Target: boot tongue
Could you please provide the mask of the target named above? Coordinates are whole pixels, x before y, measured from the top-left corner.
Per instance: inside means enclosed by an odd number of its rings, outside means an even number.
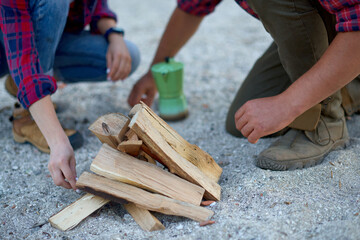
[[[331,139],[330,133],[329,130],[323,120],[321,118],[316,129],[312,131],[305,131],[305,134],[310,141],[317,145],[319,145],[324,146],[330,143]]]
[[[17,103],[18,104],[15,104],[12,116],[14,120],[15,119],[18,119],[28,117],[30,116],[30,112],[29,111],[25,109]]]

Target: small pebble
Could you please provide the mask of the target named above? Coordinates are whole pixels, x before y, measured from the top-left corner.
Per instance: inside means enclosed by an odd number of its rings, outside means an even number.
[[[14,170],[16,170],[20,167],[16,166],[13,166],[12,169]]]
[[[179,230],[183,229],[183,225],[181,224],[177,226],[176,229]]]

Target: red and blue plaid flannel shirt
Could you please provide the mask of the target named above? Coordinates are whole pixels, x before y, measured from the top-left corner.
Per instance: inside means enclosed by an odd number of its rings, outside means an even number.
[[[54,78],[45,74],[41,68],[38,52],[36,45],[33,24],[30,13],[29,0],[1,0],[0,7],[0,26],[3,34],[6,56],[0,56],[0,61],[7,61],[10,73],[19,89],[17,96],[21,104],[26,108],[30,107],[33,103],[46,96],[55,92],[57,88],[56,82]],[[70,8],[65,31],[74,33],[82,31],[86,25],[90,24],[92,33],[98,33],[97,25],[97,21],[102,18],[111,18],[116,19],[116,15],[110,11],[107,4],[107,0],[75,0],[70,6]]]
[[[360,0],[318,0],[325,9],[332,14],[335,14],[337,19],[336,30],[339,32],[360,31]],[[184,11],[194,15],[200,16],[204,16],[214,11],[216,5],[222,1],[220,0],[178,0],[178,7]],[[253,10],[248,5],[246,0],[234,0],[249,13],[254,16],[257,17]]]

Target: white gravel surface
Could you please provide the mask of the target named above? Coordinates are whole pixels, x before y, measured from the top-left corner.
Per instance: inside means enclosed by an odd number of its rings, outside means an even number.
[[[185,63],[185,91],[190,109],[190,117],[184,121],[171,124],[184,138],[209,152],[224,169],[220,182],[222,189],[222,201],[210,208],[215,211],[215,225],[200,227],[196,222],[183,218],[156,214],[166,227],[165,231],[149,233],[142,231],[121,205],[113,204],[105,206],[102,210],[88,218],[72,231],[62,232],[53,228],[46,222],[48,218],[81,196],[75,192],[54,186],[47,169],[48,156],[27,144],[23,145],[13,142],[9,119],[14,100],[0,87],[0,221],[0,239],[217,239],[360,239],[360,116],[355,116],[348,123],[351,139],[348,148],[330,153],[320,165],[309,169],[286,172],[265,171],[255,167],[253,163],[256,156],[275,139],[262,139],[255,146],[242,139],[235,138],[226,133],[224,127],[227,110],[237,89],[255,61],[270,44],[271,39],[257,20],[249,16],[232,1],[226,0],[218,7],[215,13],[205,19],[196,35],[178,55],[176,59]],[[85,83],[70,85],[56,93],[53,98],[60,106],[59,118],[66,127],[74,127],[82,132],[85,138],[85,146],[76,152],[78,175],[87,169],[102,144],[86,129],[98,116],[111,112],[128,113],[129,109],[126,100],[132,86],[141,75],[146,72],[166,23],[176,4],[174,0],[170,1],[111,0],[110,4],[119,16],[119,26],[126,28],[126,37],[138,44],[142,54],[142,64],[136,73],[124,82],[113,84],[107,82],[92,84]]]

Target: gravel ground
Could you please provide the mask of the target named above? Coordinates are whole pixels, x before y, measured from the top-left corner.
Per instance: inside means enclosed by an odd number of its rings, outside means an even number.
[[[254,158],[276,139],[262,139],[255,146],[242,139],[233,138],[225,132],[224,127],[227,110],[236,91],[257,57],[261,55],[271,41],[259,22],[246,14],[232,1],[224,1],[211,16],[204,21],[197,34],[178,55],[177,59],[185,63],[185,92],[190,106],[190,116],[186,120],[171,124],[184,138],[209,152],[224,169],[220,182],[222,189],[222,201],[213,206],[216,224],[200,228],[198,223],[184,218],[156,214],[166,227],[165,231],[148,233],[141,230],[121,205],[111,204],[85,220],[76,228],[67,232],[62,232],[51,227],[47,219],[81,196],[77,193],[57,187],[53,183],[46,168],[49,156],[28,145],[17,144],[12,139],[11,124],[8,120],[14,101],[0,86],[0,153],[0,239],[304,239],[360,239],[360,116],[355,116],[348,123],[351,139],[348,148],[331,152],[320,165],[309,169],[286,172],[275,172],[258,169],[253,164]],[[131,87],[147,69],[167,20],[175,6],[175,1],[145,1],[135,0],[117,1],[113,0],[109,2],[119,15],[119,25],[126,28],[128,38],[138,44],[142,54],[142,63],[138,71],[125,82],[69,85],[55,94],[54,99],[60,106],[59,117],[65,126],[81,130],[86,140],[84,147],[76,152],[78,175],[87,169],[102,144],[86,129],[98,116],[111,112],[128,113],[129,109],[126,100]]]

